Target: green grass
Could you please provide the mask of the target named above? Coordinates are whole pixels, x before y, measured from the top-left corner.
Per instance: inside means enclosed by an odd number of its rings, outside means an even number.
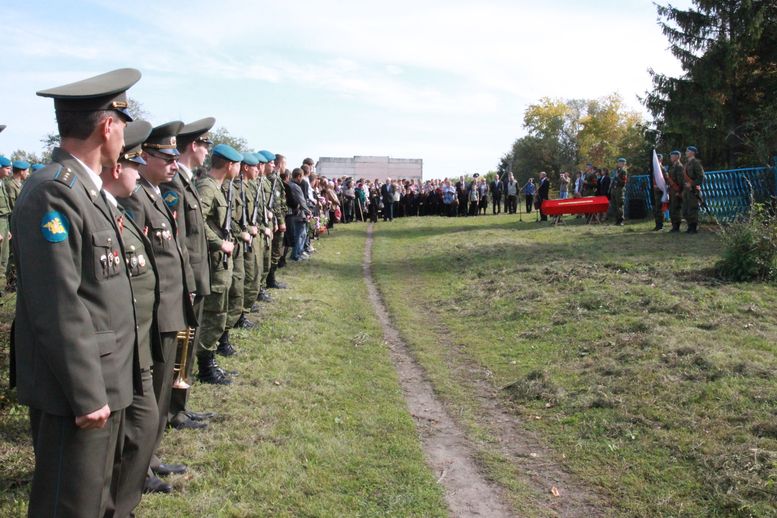
[[[191,409],[217,411],[220,415],[205,432],[169,430],[161,447],[164,461],[187,463],[191,469],[188,475],[170,478],[176,490],[171,496],[145,496],[137,512],[142,516],[294,516],[444,516],[448,513],[438,484],[426,465],[377,321],[367,301],[361,266],[366,227],[340,227],[332,237],[323,237],[313,261],[284,268],[278,273],[293,289],[271,292],[277,301],[263,306],[258,329],[232,333],[241,354],[220,363],[241,373],[233,386],[224,389],[197,384],[192,392]],[[24,515],[32,463],[25,409],[4,398],[0,420],[0,517]],[[10,317],[8,311],[1,316],[6,323]]]
[[[479,381],[502,389],[500,399],[548,442],[558,460],[603,495],[614,514],[626,516],[772,516],[777,504],[777,387],[774,380],[777,369],[777,288],[771,284],[721,284],[710,273],[721,252],[718,237],[708,231],[694,237],[650,232],[648,222],[619,227],[580,225],[569,217],[567,225],[555,228],[532,222],[518,223],[514,216],[470,218],[418,218],[377,225],[373,260],[376,279],[398,328],[430,376],[438,393],[459,413],[471,436],[480,440],[484,464],[493,477],[512,489],[513,498],[531,515],[547,512],[512,476],[497,453],[492,432],[472,386]]]

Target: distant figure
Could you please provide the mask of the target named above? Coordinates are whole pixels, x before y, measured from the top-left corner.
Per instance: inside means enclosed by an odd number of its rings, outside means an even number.
[[[526,209],[527,214],[532,213],[532,207],[536,190],[533,178],[529,178],[523,189],[523,193],[525,197]]]

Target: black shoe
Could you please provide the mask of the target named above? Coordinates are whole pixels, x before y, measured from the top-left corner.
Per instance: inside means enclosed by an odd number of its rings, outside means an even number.
[[[263,288],[259,292],[257,300],[263,302],[272,302],[272,298],[268,292]]]
[[[220,337],[216,353],[222,356],[227,357],[237,354],[237,351],[234,347],[229,340],[229,332],[225,331]]]
[[[260,308],[260,305],[257,303],[259,302],[254,302],[250,309],[250,313],[255,313],[259,312]]]
[[[144,494],[155,493],[161,493],[168,494],[172,492],[172,486],[169,484],[154,476],[150,477],[147,476],[145,479],[143,491]]]
[[[179,430],[183,430],[187,429],[196,430],[206,429],[208,425],[204,422],[196,421],[189,418],[178,421],[171,421],[169,424],[170,427]]]
[[[697,234],[698,232],[697,228],[697,224],[689,224],[688,228],[686,232],[688,234]]]
[[[255,324],[246,318],[245,313],[242,313],[239,319],[233,327],[240,329],[251,329],[255,327]]]
[[[276,268],[275,266],[271,266],[267,279],[266,283],[268,288],[273,289],[286,289],[287,285],[283,283],[279,282],[275,279],[275,274]]]
[[[196,421],[203,421],[211,419],[217,417],[217,414],[212,412],[199,412],[185,411],[184,413],[189,420]]]
[[[152,472],[159,476],[166,476],[175,474],[176,475],[183,474],[187,472],[187,467],[182,464],[166,464],[162,463],[155,467],[151,467]]]
[[[668,232],[673,233],[679,233],[680,231],[680,225],[678,224],[673,224],[672,227],[672,229]]]
[[[198,366],[199,364],[198,380],[204,383],[220,385],[230,385],[232,382],[218,366],[215,361],[213,352],[206,351],[198,354]]]
[[[661,231],[663,229],[663,225],[656,225],[653,230],[654,231]]]
[[[281,256],[279,260],[277,266],[277,268],[281,268],[285,267],[286,263],[286,258],[285,256]]]

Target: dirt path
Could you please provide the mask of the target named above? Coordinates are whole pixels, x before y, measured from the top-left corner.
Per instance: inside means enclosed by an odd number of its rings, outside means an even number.
[[[420,434],[427,462],[437,475],[445,490],[446,500],[453,516],[484,516],[491,517],[516,516],[507,503],[500,486],[488,480],[475,462],[476,449],[466,437],[461,427],[450,417],[441,401],[436,397],[423,369],[413,358],[390,318],[372,277],[371,265],[373,229],[370,224],[364,255],[363,268],[370,300],[381,324],[407,403]],[[477,397],[479,404],[480,420],[496,439],[499,452],[521,471],[521,479],[537,493],[530,506],[542,514],[570,517],[594,517],[603,515],[603,498],[573,476],[553,458],[554,454],[537,436],[524,428],[518,416],[504,408],[497,390],[490,386],[478,368],[468,367],[465,359],[460,357],[449,330],[438,322],[435,331],[450,353],[449,364]]]
[[[486,479],[479,470],[474,458],[474,450],[460,428],[448,414],[442,404],[436,397],[432,387],[423,370],[412,358],[405,343],[401,339],[397,330],[392,324],[373,280],[371,271],[372,225],[369,225],[363,267],[370,300],[382,326],[385,340],[389,346],[392,360],[396,368],[407,403],[421,437],[423,449],[428,463],[445,489],[445,497],[453,517],[481,516],[492,518],[511,517],[516,515],[504,501],[501,488]]]

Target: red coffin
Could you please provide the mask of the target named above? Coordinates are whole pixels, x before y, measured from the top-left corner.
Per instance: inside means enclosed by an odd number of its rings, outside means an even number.
[[[604,213],[608,211],[609,201],[606,196],[597,196],[593,197],[573,198],[562,200],[544,200],[542,203],[542,212],[547,215],[580,214]]]

